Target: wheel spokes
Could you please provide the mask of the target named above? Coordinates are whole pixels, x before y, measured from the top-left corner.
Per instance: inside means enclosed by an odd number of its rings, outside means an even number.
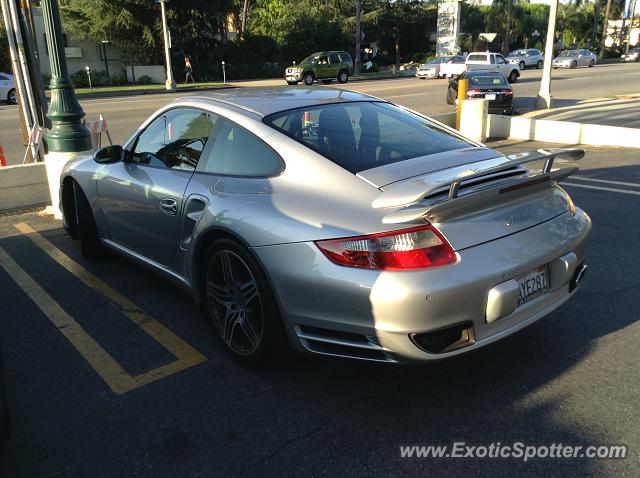
[[[235,285],[235,281],[233,268],[231,258],[229,253],[224,252],[220,254],[221,266],[222,277],[225,284],[228,288],[233,288]]]
[[[229,288],[225,286],[222,286],[211,281],[209,281],[208,285],[207,290],[209,297],[219,304],[226,307],[231,304],[232,300],[232,294]]]
[[[256,282],[252,279],[245,283],[238,286],[238,290],[244,299],[246,304],[248,304],[256,298],[258,297],[258,290]]]
[[[243,313],[240,318],[238,323],[243,334],[253,350],[257,348],[259,344],[259,336],[255,329],[253,325],[248,319],[246,313]]]

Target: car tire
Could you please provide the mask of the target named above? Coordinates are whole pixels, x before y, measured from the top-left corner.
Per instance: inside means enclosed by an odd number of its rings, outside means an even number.
[[[341,84],[347,83],[349,78],[349,73],[345,70],[343,70],[339,72],[337,79],[337,81]]]
[[[589,66],[590,68],[594,66],[595,64],[595,60],[592,59],[589,64]]]
[[[7,98],[7,103],[15,105],[18,103],[17,98],[16,91],[15,89],[11,89],[8,93]]]
[[[76,229],[80,243],[82,256],[86,259],[93,260],[98,259],[102,256],[103,248],[99,236],[94,216],[89,203],[84,193],[78,184],[74,180],[73,184],[74,208],[76,224]]]
[[[293,86],[298,84],[298,82],[292,81],[287,81],[288,85]]]
[[[310,73],[305,73],[303,77],[303,81],[305,85],[310,86],[314,84],[315,79],[313,74],[309,72]]]
[[[573,61],[571,65],[571,69],[573,69],[577,68],[577,62],[575,61]]]
[[[520,71],[525,70],[526,66],[525,62],[524,61],[520,61],[519,64],[519,69],[522,70]]]
[[[544,65],[542,60],[539,60],[536,65],[537,70],[538,69],[542,69]]]
[[[207,250],[201,277],[203,314],[213,324],[216,334],[226,352],[238,361],[247,365],[255,366],[267,363],[280,356],[289,349],[282,321],[275,297],[266,276],[258,262],[247,249],[232,240],[224,238],[213,242]]]
[[[519,74],[517,70],[512,70],[509,75],[508,78],[509,83],[516,83],[519,76]]]

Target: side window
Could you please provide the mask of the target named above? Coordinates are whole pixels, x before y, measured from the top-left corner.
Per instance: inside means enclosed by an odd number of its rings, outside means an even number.
[[[197,165],[217,118],[214,114],[194,109],[178,108],[165,112],[155,119],[140,135],[137,139],[131,155],[132,162],[157,167],[179,170],[193,171]]]
[[[496,55],[492,55],[494,54],[490,55],[490,62],[491,64],[495,64],[496,62]]]
[[[337,53],[334,53],[330,54],[330,60],[332,64],[335,64],[340,63],[340,59]]]
[[[326,56],[321,56],[318,60],[318,65],[328,65],[328,57]]]
[[[506,60],[500,55],[495,55],[496,60],[497,64],[505,64],[506,62]]]
[[[352,63],[352,59],[348,53],[344,52],[343,53],[339,53],[338,55],[341,62],[350,64]]]
[[[225,175],[255,177],[268,177],[278,175],[282,170],[282,162],[278,155],[261,140],[244,128],[228,121],[220,120],[214,139],[214,144],[200,164],[197,171]]]
[[[8,79],[9,78],[2,76],[4,75],[0,75],[0,81],[7,81]]]

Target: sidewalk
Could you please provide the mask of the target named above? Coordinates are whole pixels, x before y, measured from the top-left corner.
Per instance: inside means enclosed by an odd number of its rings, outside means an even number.
[[[640,93],[628,95],[621,95],[615,98],[598,98],[581,101],[565,106],[561,106],[548,110],[537,110],[526,113],[522,116],[529,118],[560,121],[566,121],[613,126],[620,126],[630,128],[640,128]]]
[[[94,88],[93,92],[89,92],[87,88],[80,88],[76,89],[76,94],[79,99],[87,99],[156,94],[175,93],[176,91],[165,90],[163,85],[138,85],[126,86],[114,87],[98,87]],[[184,93],[228,88],[243,87],[261,87],[286,86],[284,79],[280,78],[262,79],[240,80],[229,81],[226,83],[216,82],[195,84],[194,86],[182,84],[177,84],[177,92]],[[415,77],[415,70],[404,70],[406,71],[388,72],[381,72],[364,74],[357,76],[350,77],[349,81],[354,82],[389,79],[404,78]]]

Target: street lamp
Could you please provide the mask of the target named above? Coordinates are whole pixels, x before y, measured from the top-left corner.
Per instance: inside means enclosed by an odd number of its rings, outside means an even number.
[[[157,4],[160,3],[161,7],[161,12],[163,28],[164,44],[165,53],[166,69],[166,79],[165,86],[167,90],[176,90],[176,84],[173,77],[171,63],[170,49],[171,47],[170,36],[167,24],[165,4],[168,0],[155,0]]]

